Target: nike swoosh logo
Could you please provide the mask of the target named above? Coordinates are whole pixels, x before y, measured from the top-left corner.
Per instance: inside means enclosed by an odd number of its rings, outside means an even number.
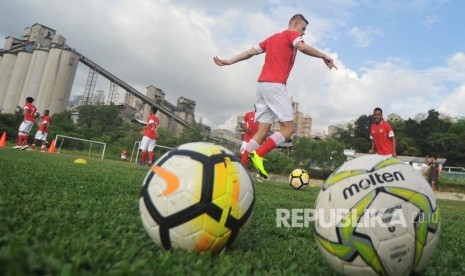
[[[171,172],[165,169],[158,166],[152,166],[152,171],[153,171],[164,180],[167,186],[165,190],[163,191],[162,195],[167,196],[171,194],[177,190],[180,184],[177,176]]]

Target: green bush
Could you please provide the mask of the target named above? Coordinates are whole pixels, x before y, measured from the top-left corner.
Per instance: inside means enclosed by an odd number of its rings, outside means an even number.
[[[270,173],[279,174],[281,175],[288,174],[295,168],[294,160],[292,159],[287,155],[277,151],[273,151],[267,155],[266,156],[265,166]]]

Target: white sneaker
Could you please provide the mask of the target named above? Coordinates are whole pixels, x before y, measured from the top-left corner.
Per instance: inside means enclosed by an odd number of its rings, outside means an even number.
[[[22,147],[18,145],[17,145],[15,146],[13,146],[12,149],[18,149]]]
[[[23,150],[29,147],[29,145],[25,145],[20,148]]]

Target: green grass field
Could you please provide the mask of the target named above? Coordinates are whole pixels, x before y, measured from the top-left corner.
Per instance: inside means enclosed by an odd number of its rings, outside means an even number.
[[[116,161],[86,158],[88,165],[72,163],[78,156],[32,152],[0,148],[0,275],[29,275],[33,274],[66,275],[99,275],[104,274],[133,275],[251,275],[333,275],[332,271],[320,254],[315,242],[313,228],[276,228],[276,208],[312,208],[319,190],[314,187],[295,192],[287,185],[280,183],[255,183],[256,193],[256,205],[252,220],[244,235],[229,249],[216,255],[191,253],[186,253],[178,250],[166,251],[157,248],[146,233],[139,217],[138,202],[142,181],[149,168]],[[422,272],[426,275],[465,275],[465,203],[457,201],[440,200],[442,230],[438,247],[429,266]]]

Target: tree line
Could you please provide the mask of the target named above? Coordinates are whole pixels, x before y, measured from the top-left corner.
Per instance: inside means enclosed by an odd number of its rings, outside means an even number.
[[[454,166],[465,167],[465,118],[454,120],[448,116],[443,116],[437,111],[433,109],[424,114],[418,114],[415,119],[409,118],[408,120],[390,121],[394,131],[397,143],[397,154],[405,156],[425,156],[435,154],[440,158],[447,158],[446,166]],[[353,149],[357,152],[368,152],[372,143],[369,138],[369,130],[373,120],[373,115],[362,115],[356,120],[354,124],[349,124],[347,129],[342,129],[333,137],[345,145],[347,149]]]
[[[361,153],[367,153],[372,144],[369,138],[369,128],[373,121],[372,115],[361,115],[356,121],[326,140],[315,140],[307,138],[297,137],[293,139],[293,147],[289,154],[275,152],[267,157],[267,166],[272,173],[287,173],[295,167],[300,167],[307,169],[316,167],[322,169],[325,176],[345,161],[344,149],[351,149]],[[429,110],[427,114],[415,120],[410,118],[405,121],[390,122],[393,127],[397,142],[397,154],[408,156],[424,156],[435,153],[438,157],[447,159],[446,166],[456,166],[465,167],[465,119],[453,120],[434,110]],[[79,110],[79,117],[76,123],[73,122],[71,112],[67,111],[53,114],[49,137],[49,141],[58,134],[107,143],[107,158],[119,159],[122,148],[131,150],[135,142],[141,139],[141,131],[144,126],[129,122],[125,122],[118,114],[118,109],[115,104],[96,106],[81,106]],[[160,128],[157,144],[169,147],[174,147],[188,142],[209,141],[203,132],[201,124],[196,124],[191,128],[185,130],[180,137],[174,137],[167,130]],[[9,141],[17,140],[17,130],[23,118],[19,110],[16,114],[0,114],[0,130],[7,132]],[[32,139],[37,126],[34,127],[30,134]],[[167,150],[156,149],[159,155]]]

